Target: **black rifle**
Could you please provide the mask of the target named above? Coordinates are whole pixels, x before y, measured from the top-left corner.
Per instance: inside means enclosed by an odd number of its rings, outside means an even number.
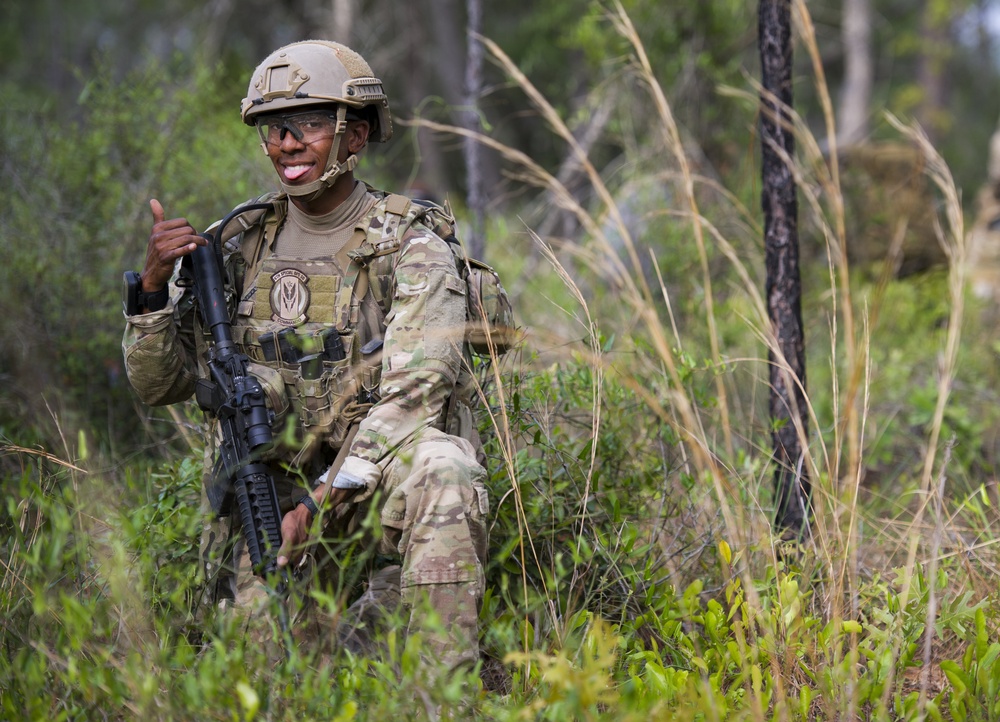
[[[281,544],[281,517],[275,484],[267,466],[260,461],[260,456],[272,443],[271,417],[260,381],[248,371],[250,360],[234,345],[222,274],[221,238],[223,230],[233,218],[247,211],[270,208],[269,204],[250,204],[234,210],[219,225],[214,236],[203,234],[209,244],[197,247],[191,255],[196,295],[204,327],[210,331],[213,340],[208,359],[209,379],[200,379],[196,385],[196,397],[199,407],[217,417],[221,431],[221,447],[215,475],[209,486],[208,495],[215,511],[222,514],[230,504],[224,497],[235,497],[244,535],[255,574],[263,578],[271,577],[277,570],[276,556]],[[283,578],[278,584],[278,591],[284,593],[285,582]]]

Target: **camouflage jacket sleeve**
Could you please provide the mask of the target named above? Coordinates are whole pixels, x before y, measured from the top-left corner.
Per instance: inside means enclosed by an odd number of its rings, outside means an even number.
[[[350,455],[378,465],[423,430],[440,422],[461,367],[466,313],[465,285],[457,272],[451,251],[442,239],[419,226],[407,233],[395,270],[393,300],[386,322],[380,391],[381,398],[361,424]]]
[[[167,405],[185,400],[193,394],[198,368],[194,329],[195,311],[190,294],[171,283],[171,301],[163,310],[135,316],[126,316],[126,327],[122,344],[126,372],[130,382],[142,401],[152,406]]]

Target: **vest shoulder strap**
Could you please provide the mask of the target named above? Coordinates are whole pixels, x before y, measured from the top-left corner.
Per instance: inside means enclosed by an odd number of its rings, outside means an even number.
[[[403,234],[416,218],[418,214],[412,212],[413,204],[409,198],[395,194],[385,194],[379,191],[372,191],[379,199],[359,225],[365,230],[365,240],[355,249],[348,254],[351,259],[363,267],[368,266],[372,259],[394,253],[401,247]]]
[[[353,262],[351,271],[365,271],[360,274],[377,303],[387,312],[388,295],[391,291],[390,277],[395,265],[395,254],[401,249],[406,230],[426,213],[426,208],[403,195],[386,193],[369,187],[369,191],[379,199],[359,225],[364,230],[365,238],[361,244],[348,254]],[[348,272],[348,284],[353,285],[357,277],[354,272]]]
[[[273,248],[278,231],[287,214],[287,196],[279,193],[273,193],[262,196],[253,203],[270,203],[272,207],[271,211],[259,211],[239,217],[246,219],[239,248],[244,260],[246,271],[246,278],[251,279],[256,276],[258,266],[266,250]]]
[[[278,229],[283,222],[287,212],[287,196],[280,193],[268,193],[243,205],[259,203],[271,203],[271,210],[254,210],[236,217],[223,232],[222,237],[223,247],[233,262],[235,269],[235,289],[238,297],[242,302],[244,290],[254,282],[259,272],[259,267],[264,255],[264,249],[273,247]]]

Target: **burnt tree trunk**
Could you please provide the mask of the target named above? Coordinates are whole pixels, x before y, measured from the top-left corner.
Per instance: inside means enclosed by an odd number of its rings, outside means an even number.
[[[808,421],[804,393],[806,376],[801,305],[796,185],[789,163],[794,153],[794,138],[788,111],[792,106],[792,81],[791,0],[760,0],[758,26],[763,88],[761,101],[760,130],[762,149],[762,206],[764,221],[767,302],[776,348],[769,348],[770,390],[769,406],[775,462],[776,510],[775,522],[779,531],[801,535],[808,523],[810,486],[798,429],[806,430]]]

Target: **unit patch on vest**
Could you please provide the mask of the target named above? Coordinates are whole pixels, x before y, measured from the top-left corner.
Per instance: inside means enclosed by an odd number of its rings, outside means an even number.
[[[294,325],[305,322],[307,318],[306,312],[310,302],[310,292],[308,287],[309,277],[296,269],[287,268],[277,272],[271,276],[273,285],[270,294],[270,302],[272,313],[272,320],[287,325]]]

